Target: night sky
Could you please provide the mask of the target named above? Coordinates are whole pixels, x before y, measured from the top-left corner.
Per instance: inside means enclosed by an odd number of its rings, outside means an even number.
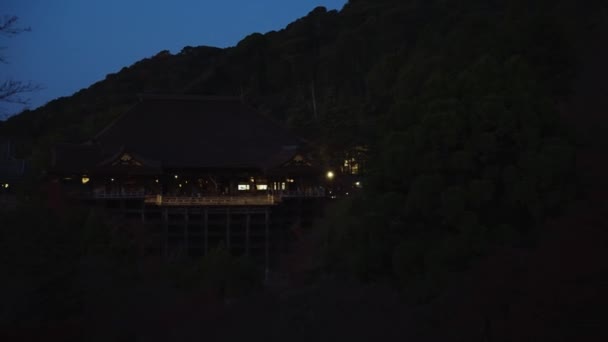
[[[324,6],[330,9],[341,9],[347,0],[299,0],[295,1],[275,0],[224,0],[220,1],[164,0],[133,1],[129,0],[4,0],[0,15],[18,15],[21,26],[31,27],[32,31],[9,38],[0,37],[0,45],[7,48],[2,52],[10,64],[0,65],[0,79],[31,80],[42,85],[45,89],[27,96],[31,99],[29,108],[33,109],[55,98],[72,94],[139,60],[165,50],[177,53],[185,46],[197,46],[204,45],[220,47],[232,46],[250,33],[279,30],[294,20],[305,15],[317,6]],[[4,110],[13,113],[20,111],[23,106],[9,106],[2,104]]]

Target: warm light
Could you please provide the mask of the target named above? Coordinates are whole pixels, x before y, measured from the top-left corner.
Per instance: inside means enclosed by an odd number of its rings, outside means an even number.
[[[238,190],[241,191],[245,191],[250,190],[250,185],[248,184],[239,184],[238,186]]]
[[[113,178],[111,178],[111,182],[114,182],[116,180]]]
[[[90,182],[90,178],[86,176],[83,176],[81,179],[82,184],[86,184]]]
[[[188,181],[186,179],[185,184],[188,184]]]
[[[256,187],[257,190],[268,190],[268,185],[266,184],[257,184]]]
[[[362,188],[362,185],[360,181],[356,181],[358,182],[355,182],[355,186],[358,188]]]
[[[328,171],[326,175],[326,177],[330,180],[332,180],[335,176],[334,172],[330,171]]]
[[[293,183],[296,181],[293,179],[287,179],[287,182],[289,183]]]
[[[179,184],[179,187],[182,188],[182,184]]]
[[[174,175],[174,178],[177,179],[180,177],[178,175]]]
[[[3,185],[5,189],[8,189],[9,188],[9,184],[7,183]]]
[[[250,179],[250,183],[251,181],[252,183],[255,181],[254,177],[251,177]]]
[[[159,183],[159,180],[157,179],[154,181],[157,183]]]

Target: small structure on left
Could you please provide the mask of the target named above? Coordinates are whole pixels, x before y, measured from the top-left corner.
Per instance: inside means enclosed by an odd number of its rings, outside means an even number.
[[[22,182],[27,171],[27,164],[26,160],[15,158],[13,147],[11,140],[0,137],[0,205],[4,208],[12,206],[16,203],[15,190]]]

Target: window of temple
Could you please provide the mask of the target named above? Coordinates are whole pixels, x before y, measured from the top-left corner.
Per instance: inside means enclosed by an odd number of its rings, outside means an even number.
[[[256,189],[260,191],[267,190],[268,190],[268,185],[266,184],[257,184],[256,187]]]
[[[246,191],[250,190],[250,185],[248,184],[239,184],[238,186],[238,190],[241,191]]]

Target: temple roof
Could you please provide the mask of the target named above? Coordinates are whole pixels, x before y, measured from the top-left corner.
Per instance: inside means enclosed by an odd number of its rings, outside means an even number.
[[[302,140],[288,132],[284,127],[261,115],[238,98],[229,97],[165,96],[142,96],[139,103],[126,112],[97,135],[89,144],[77,146],[56,146],[56,170],[99,167],[107,159],[122,151],[128,151],[142,159],[161,165],[163,169],[182,168],[252,168],[265,170],[279,165],[295,155],[297,148],[302,144]]]

